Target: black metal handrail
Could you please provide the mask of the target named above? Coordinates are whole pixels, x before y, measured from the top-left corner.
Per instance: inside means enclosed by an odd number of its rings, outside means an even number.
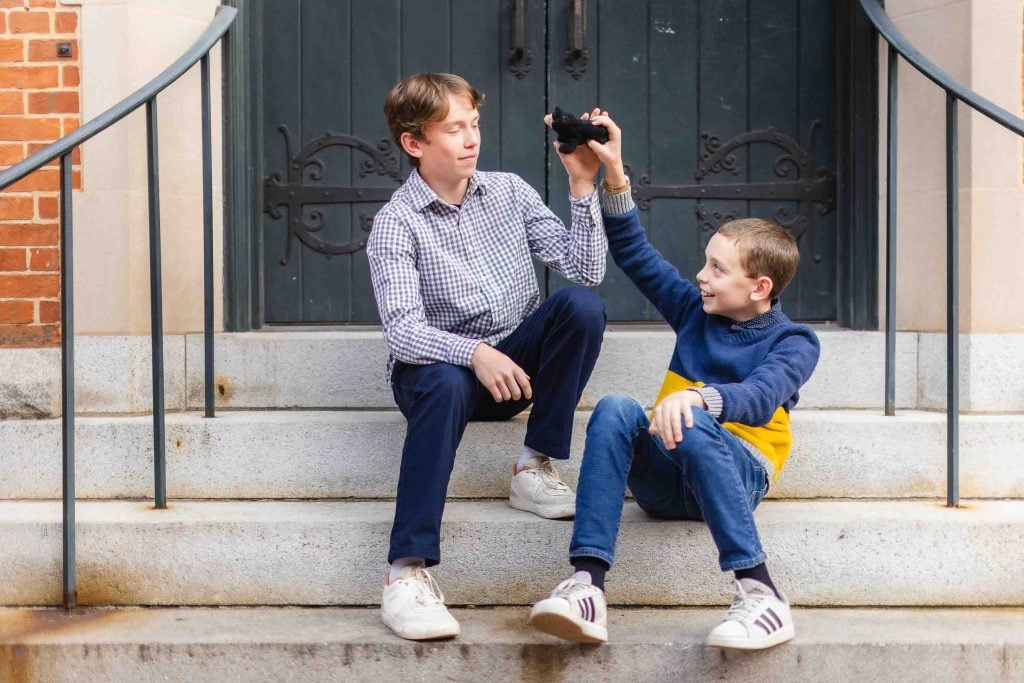
[[[204,275],[205,417],[214,417],[213,332],[213,239],[212,168],[209,52],[224,36],[235,20],[238,9],[222,5],[217,9],[214,19],[194,44],[173,63],[148,83],[75,131],[47,146],[0,174],[0,191],[60,157],[60,182],[62,442],[62,467],[63,541],[62,590],[64,608],[74,607],[77,601],[75,569],[74,349],[72,246],[72,153],[77,147],[142,106],[146,108],[147,138],[153,374],[154,466],[154,497],[156,509],[166,508],[166,477],[162,291],[159,214],[159,176],[156,96],[197,63],[201,63],[201,84],[204,244]]]
[[[959,267],[958,166],[957,102],[961,101],[1011,131],[1024,137],[1024,120],[959,83],[923,55],[899,32],[877,0],[858,0],[862,9],[880,36],[888,43],[887,96],[888,128],[887,153],[886,290],[885,415],[895,415],[895,299],[897,208],[896,188],[898,73],[898,57],[902,57],[916,69],[946,92],[946,169],[947,277],[947,506],[959,506]]]

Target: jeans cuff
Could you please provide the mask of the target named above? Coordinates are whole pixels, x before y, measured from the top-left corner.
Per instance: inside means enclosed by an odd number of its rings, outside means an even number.
[[[610,567],[613,563],[614,555],[595,548],[587,547],[583,547],[570,550],[569,555],[570,558],[585,556],[590,557],[595,557],[600,559],[607,563]]]
[[[728,563],[721,563],[720,567],[723,572],[734,571],[752,568],[766,562],[767,557],[765,553],[761,551],[754,559],[744,560],[740,560]]]

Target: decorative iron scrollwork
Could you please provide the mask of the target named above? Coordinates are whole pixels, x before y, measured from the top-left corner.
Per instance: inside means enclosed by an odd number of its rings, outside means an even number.
[[[796,140],[771,128],[741,134],[723,143],[718,137],[706,132],[701,135],[703,148],[695,175],[697,185],[655,186],[648,175],[643,175],[633,183],[633,197],[640,209],[648,209],[653,198],[697,199],[695,212],[701,228],[703,246],[722,224],[737,217],[736,210],[721,211],[709,208],[704,202],[708,200],[760,200],[792,202],[796,204],[795,214],[788,205],[778,206],[774,219],[785,227],[795,239],[800,239],[810,225],[813,211],[823,216],[836,208],[836,177],[824,167],[814,168],[814,139],[822,122],[815,120],[811,123],[806,147],[802,147]],[[702,183],[709,175],[728,172],[738,175],[738,161],[734,152],[740,148],[759,143],[767,143],[780,148],[783,153],[775,159],[772,168],[776,176],[788,179],[784,181],[737,183]],[[814,254],[813,245],[809,245],[814,261],[821,261],[820,255]],[[795,168],[795,177],[788,180]]]
[[[274,172],[264,180],[265,212],[274,218],[286,217],[288,227],[284,255],[280,262],[284,266],[290,260],[293,237],[311,249],[328,257],[356,252],[366,247],[366,239],[343,244],[326,241],[315,235],[324,228],[324,215],[319,209],[310,211],[308,217],[304,216],[303,206],[323,204],[385,202],[390,198],[395,188],[307,185],[302,183],[309,167],[308,179],[314,181],[322,180],[326,173],[325,161],[314,157],[329,147],[342,146],[358,150],[367,156],[360,165],[359,178],[375,175],[389,176],[400,184],[402,179],[398,160],[390,140],[382,139],[375,146],[357,137],[328,132],[308,144],[294,155],[291,135],[286,125],[279,125],[278,130],[283,136],[289,164],[286,183],[280,172]],[[360,228],[367,234],[372,226],[373,214],[359,213]]]
[[[569,45],[566,49],[564,55],[567,72],[576,80],[581,79],[585,73],[589,62],[589,55],[586,45],[586,35],[587,31],[586,18],[586,0],[570,0],[569,19]]]
[[[514,0],[513,13],[513,19],[512,46],[510,50],[508,59],[510,71],[514,74],[517,79],[522,80],[530,71],[532,64],[532,56],[527,37],[527,0]]]

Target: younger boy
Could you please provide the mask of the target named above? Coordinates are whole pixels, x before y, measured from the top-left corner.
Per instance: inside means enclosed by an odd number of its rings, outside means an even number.
[[[720,569],[735,572],[735,597],[727,616],[707,637],[709,646],[758,650],[792,639],[794,628],[789,606],[770,578],[752,513],[783,466],[792,445],[788,415],[818,360],[820,344],[810,328],[790,322],[776,299],[796,272],[799,256],[795,241],[776,223],[760,219],[735,220],[723,225],[708,243],[704,268],[696,276],[697,286],[684,279],[646,239],[621,166],[602,158],[603,148],[594,151],[605,163],[604,223],[614,260],[677,333],[675,348],[650,420],[636,400],[612,395],[598,402],[589,424],[577,492],[577,511],[569,555],[576,572],[532,608],[531,623],[542,631],[576,642],[605,642],[607,638],[604,578],[612,563],[627,485],[641,508],[651,517],[706,521],[718,550]],[[612,148],[619,148],[621,131],[603,116],[592,120],[609,128]]]

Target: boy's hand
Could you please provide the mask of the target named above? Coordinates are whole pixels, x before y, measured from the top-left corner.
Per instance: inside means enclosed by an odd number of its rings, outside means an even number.
[[[627,181],[623,166],[621,147],[622,134],[620,129],[608,115],[608,112],[604,111],[589,117],[592,123],[606,127],[609,134],[609,142],[602,144],[590,139],[586,143],[605,167],[605,178],[610,185],[617,186],[624,185]]]
[[[569,177],[570,193],[575,198],[586,196],[594,192],[594,182],[601,163],[598,157],[589,145],[580,145],[570,154],[562,154],[559,150],[559,144],[556,140],[552,143]],[[596,108],[590,113],[583,113],[579,118],[586,120],[601,114],[600,108]]]
[[[661,437],[666,448],[671,450],[683,441],[683,423],[688,428],[692,428],[694,423],[692,411],[693,406],[707,409],[703,399],[697,391],[684,390],[666,396],[654,409],[650,426],[648,430],[650,434]]]
[[[513,399],[518,401],[522,398],[532,399],[532,390],[529,376],[514,362],[509,357],[485,343],[480,343],[472,355],[471,366],[481,384],[488,390],[496,402]]]

